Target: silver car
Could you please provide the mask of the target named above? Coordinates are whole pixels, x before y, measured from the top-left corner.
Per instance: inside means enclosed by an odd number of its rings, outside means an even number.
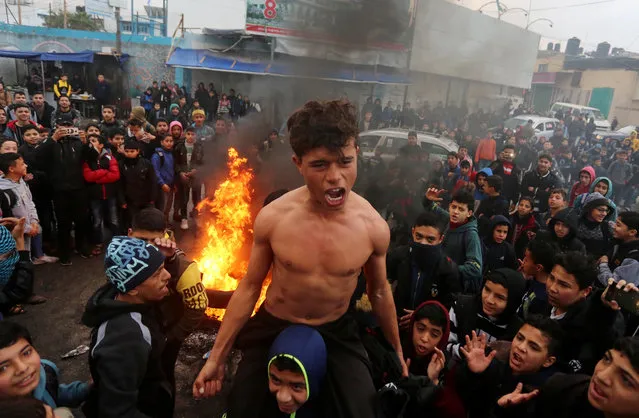
[[[390,128],[388,129],[373,130],[360,133],[359,138],[359,143],[363,158],[369,158],[374,156],[376,148],[381,150],[381,156],[383,160],[387,162],[393,160],[397,157],[400,148],[408,144],[408,134],[409,130]],[[455,142],[447,138],[440,138],[432,134],[423,133],[417,132],[418,141],[423,150],[429,153],[431,161],[440,160],[445,160],[448,153],[452,151],[457,152],[459,147]]]
[[[528,120],[532,120],[535,131],[534,139],[538,139],[541,137],[549,138],[553,136],[555,128],[558,126],[560,121],[557,119],[532,115],[520,115],[509,119],[504,122],[504,127],[515,131],[519,126],[523,126],[527,124]]]

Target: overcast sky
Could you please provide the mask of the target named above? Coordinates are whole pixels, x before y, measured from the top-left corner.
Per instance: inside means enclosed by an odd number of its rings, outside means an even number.
[[[550,19],[553,23],[553,28],[545,21],[539,21],[531,25],[529,29],[542,35],[540,48],[544,50],[548,42],[561,42],[563,52],[567,40],[573,36],[580,38],[585,50],[594,50],[599,42],[607,41],[614,47],[619,47],[639,53],[639,0],[500,0],[503,7],[530,9],[530,21],[540,18]],[[212,12],[211,20],[229,10],[245,2],[245,0],[210,0],[216,6],[210,8],[218,12]],[[523,27],[527,25],[527,18],[522,11],[514,10],[503,15],[502,20]],[[446,1],[476,10],[491,0],[446,0]],[[496,4],[489,4],[482,9],[486,14],[496,17]],[[186,0],[180,3],[186,15],[191,11]],[[136,8],[141,8],[149,0],[135,0]],[[162,6],[162,0],[151,0],[152,5]]]
[[[563,52],[567,40],[573,36],[578,37],[582,41],[581,45],[587,50],[595,49],[599,42],[607,41],[614,47],[620,47],[635,52],[639,51],[639,26],[637,22],[639,15],[639,0],[500,0],[501,5],[510,8],[516,8],[531,9],[530,21],[540,18],[550,19],[553,23],[552,29],[547,21],[540,21],[531,25],[529,29],[542,35],[541,48],[545,49],[547,42],[561,42]],[[526,26],[527,19],[522,11],[512,11],[502,16],[502,20],[521,26]],[[447,0],[449,1],[476,10],[490,0]],[[484,7],[482,11],[492,16],[497,16],[495,3]]]

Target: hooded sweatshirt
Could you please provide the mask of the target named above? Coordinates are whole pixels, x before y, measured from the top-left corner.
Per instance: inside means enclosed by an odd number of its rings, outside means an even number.
[[[443,245],[444,251],[447,256],[458,265],[464,293],[479,293],[481,287],[483,258],[482,253],[482,246],[478,232],[477,219],[472,215],[466,223],[459,225],[450,224],[444,238]],[[432,204],[432,202],[424,201],[425,208],[440,214],[450,220],[450,214],[440,207]]]
[[[87,401],[82,408],[86,416],[106,418],[140,418],[145,416],[163,418],[172,416],[173,404],[172,386],[166,377],[161,360],[165,338],[155,313],[154,306],[150,304],[133,304],[116,300],[117,291],[109,283],[102,287],[89,299],[82,318],[83,324],[92,328],[89,361],[90,370],[94,383]]]
[[[568,207],[558,212],[550,221],[548,225],[548,231],[547,233],[551,241],[558,245],[559,249],[563,252],[572,251],[578,251],[586,254],[586,246],[577,238],[578,226],[578,218]],[[557,222],[561,222],[565,225],[569,227],[569,234],[563,238],[559,238],[556,234],[554,227]]]
[[[507,225],[510,231],[512,225],[508,219],[502,215],[498,215],[491,218],[489,234],[484,239],[484,255],[483,262],[484,272],[489,272],[501,268],[518,269],[518,264],[513,245],[507,239],[500,243],[495,242],[493,238],[493,232],[498,225]]]
[[[506,308],[497,318],[487,316],[483,311],[481,293],[476,295],[459,295],[450,312],[451,330],[447,349],[455,358],[460,359],[459,347],[464,344],[466,334],[470,336],[473,330],[479,335],[486,335],[487,342],[498,340],[512,341],[522,324],[521,319],[515,314],[525,293],[526,283],[521,273],[507,268],[502,268],[489,273],[489,280],[508,289],[508,298]]]
[[[0,190],[11,190],[17,198],[15,205],[11,209],[13,216],[19,218],[25,218],[25,249],[31,249],[31,237],[27,234],[31,232],[33,223],[39,223],[39,218],[37,212],[29,186],[26,183],[22,178],[17,183],[4,177],[0,177]]]
[[[317,403],[318,394],[327,371],[327,351],[325,343],[320,333],[312,327],[301,325],[292,325],[281,332],[271,346],[268,356],[268,370],[272,362],[279,356],[284,356],[295,361],[302,371],[306,382],[307,401],[296,411],[290,415],[280,412],[274,396],[269,397],[271,401],[275,403],[274,407],[279,413],[272,416],[279,417],[301,418],[320,417],[321,404]]]
[[[572,186],[570,193],[569,199],[569,205],[572,206],[576,198],[580,195],[584,193],[588,193],[593,182],[596,176],[595,171],[591,166],[586,166],[579,172],[579,176],[580,174],[585,172],[590,176],[590,180],[588,184],[584,186],[579,180]]]
[[[583,209],[584,202],[587,197],[590,193],[594,193],[595,187],[599,182],[604,181],[608,184],[608,190],[604,197],[608,199],[611,207],[614,208],[614,213],[612,217],[611,216],[611,221],[616,221],[617,215],[617,209],[616,204],[612,201],[613,189],[613,184],[611,180],[607,177],[598,177],[591,183],[589,191],[578,196],[574,201],[572,206],[578,213],[580,215]]]
[[[585,245],[588,253],[598,258],[607,253],[612,241],[612,227],[610,223],[614,209],[610,203],[610,201],[599,193],[595,192],[588,195],[584,201],[584,206],[578,224],[578,229],[577,236]],[[589,219],[589,215],[592,209],[600,206],[608,206],[610,210],[602,222],[599,223]]]

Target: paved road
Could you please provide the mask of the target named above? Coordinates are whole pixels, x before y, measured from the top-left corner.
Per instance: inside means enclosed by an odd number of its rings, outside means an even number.
[[[96,289],[104,283],[103,258],[83,259],[77,256],[73,258],[73,265],[69,267],[54,265],[35,266],[35,292],[49,298],[47,303],[37,306],[28,306],[26,314],[10,318],[27,327],[33,336],[35,345],[41,356],[56,363],[61,371],[63,383],[79,380],[89,380],[88,354],[67,360],[63,360],[59,357],[66,352],[82,344],[90,344],[90,329],[82,325],[80,321],[86,302]],[[202,363],[201,356],[210,346],[213,336],[198,332],[183,348],[176,368],[177,392],[175,417],[193,418],[198,417],[219,417],[223,407],[223,398],[216,398],[196,403],[191,396],[191,385]],[[186,236],[178,237],[178,241],[188,253],[193,234],[190,230]],[[77,417],[83,416],[78,412]]]

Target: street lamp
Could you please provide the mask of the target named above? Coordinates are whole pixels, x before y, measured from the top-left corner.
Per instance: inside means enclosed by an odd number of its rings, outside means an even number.
[[[504,8],[506,9],[505,11],[501,13],[501,17],[502,16],[507,13],[511,11],[519,11],[523,12],[525,16],[528,16],[528,12],[526,9],[520,8]]]
[[[510,8],[506,5],[505,4],[498,1],[491,1],[481,5],[478,9],[479,13],[483,13],[482,9],[487,6],[492,4],[496,4],[497,6],[498,20],[500,20],[503,15],[511,11],[522,11],[526,17],[527,15],[528,17],[528,12],[526,9],[520,8]]]
[[[540,21],[544,21],[548,22],[550,27],[552,28],[553,27],[553,23],[550,19],[544,18],[539,18],[529,22],[526,26],[526,30],[527,29],[533,24]]]

